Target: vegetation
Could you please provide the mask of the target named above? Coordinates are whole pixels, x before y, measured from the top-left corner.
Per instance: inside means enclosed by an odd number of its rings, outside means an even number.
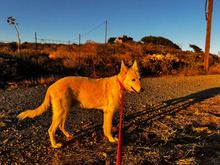
[[[191,75],[206,74],[203,70],[204,52],[195,52],[183,51],[179,48],[173,45],[166,39],[159,37],[157,42],[155,41],[149,42],[145,39],[152,39],[156,37],[142,37],[144,44],[132,41],[121,43],[102,44],[94,43],[88,43],[81,45],[47,44],[23,43],[20,47],[20,53],[17,52],[16,43],[0,43],[0,70],[1,80],[0,87],[2,88],[13,82],[18,82],[29,79],[39,79],[42,77],[50,77],[52,74],[55,77],[61,77],[71,75],[75,75],[86,76],[95,78],[102,77],[111,76],[119,72],[121,59],[130,66],[135,58],[138,62],[143,76],[155,76],[178,75]],[[219,57],[215,55],[211,55],[209,61],[210,69],[209,74],[213,74],[220,73]]]
[[[163,37],[158,36],[160,37],[151,36],[148,36],[144,37],[140,40],[144,43],[152,43],[157,45],[161,45],[171,47],[176,49],[180,49],[180,48],[179,46],[175,44],[171,41],[170,40]]]
[[[202,51],[203,50],[196,45],[190,44],[189,47],[190,47],[195,51],[193,52],[201,53]]]
[[[118,43],[124,43],[129,41],[133,41],[133,38],[129,37],[128,37],[125,35],[121,36],[123,37],[118,37],[117,40]]]
[[[115,43],[116,37],[111,37],[108,39],[108,43],[112,43],[111,44]]]

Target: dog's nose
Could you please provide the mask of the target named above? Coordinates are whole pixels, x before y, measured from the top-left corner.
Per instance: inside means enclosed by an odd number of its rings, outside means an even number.
[[[141,88],[140,92],[143,92],[144,90],[145,89]]]

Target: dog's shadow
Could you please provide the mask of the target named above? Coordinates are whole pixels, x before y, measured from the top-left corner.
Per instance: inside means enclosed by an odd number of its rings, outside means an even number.
[[[178,98],[164,101],[162,103],[155,105],[151,106],[147,106],[139,111],[134,113],[125,114],[123,119],[124,123],[123,132],[124,132],[124,136],[122,136],[126,139],[129,139],[129,134],[131,134],[138,131],[137,128],[132,131],[131,132],[130,130],[128,135],[127,130],[133,125],[135,125],[139,127],[145,127],[154,121],[159,120],[169,115],[174,115],[180,111],[185,109],[190,106],[194,104],[215,96],[219,94],[220,94],[220,87],[215,87],[217,88],[212,88],[208,89],[188,95],[188,96]],[[101,122],[95,124],[91,124],[88,128],[84,129],[77,133],[68,141],[63,145],[68,145],[75,142],[77,140],[79,140],[84,137],[92,137],[94,132],[99,132],[97,136],[101,136],[100,133],[102,133],[102,121],[99,121]],[[119,120],[117,115],[115,122],[113,119],[113,125],[118,126],[119,124]],[[118,131],[117,129],[116,134],[117,136]]]
[[[220,87],[215,87],[217,88],[212,88],[191,94],[187,96],[169,100],[163,101],[162,103],[155,105],[151,106],[147,106],[141,110],[137,112],[128,114],[123,118],[126,123],[123,129],[125,131],[131,127],[133,125],[135,125],[139,127],[145,127],[154,121],[159,120],[169,115],[174,115],[180,111],[182,110],[186,110],[186,108],[202,101],[220,94]],[[134,130],[130,132],[132,135],[132,132],[137,131],[135,128]]]

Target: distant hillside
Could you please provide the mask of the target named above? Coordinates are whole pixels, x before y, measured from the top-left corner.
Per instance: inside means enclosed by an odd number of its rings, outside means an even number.
[[[20,81],[24,79],[31,79],[53,75],[65,76],[68,75],[76,75],[87,76],[95,78],[102,77],[111,76],[119,72],[121,60],[124,60],[126,64],[131,65],[133,60],[137,60],[143,76],[153,76],[176,75],[192,75],[205,74],[203,67],[204,53],[198,53],[186,51],[182,51],[181,49],[159,44],[159,45],[151,43],[142,43],[131,41],[124,43],[101,44],[95,43],[89,43],[80,45],[46,44],[24,43],[20,45],[20,55],[17,51],[16,43],[0,43],[0,68],[1,82],[5,83],[11,81]],[[210,61],[209,59],[210,69],[209,74],[213,74],[220,73],[220,58],[215,55],[210,55]]]

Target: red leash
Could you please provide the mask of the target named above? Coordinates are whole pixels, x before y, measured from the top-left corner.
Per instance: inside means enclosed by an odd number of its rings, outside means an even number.
[[[123,109],[123,97],[125,88],[124,87],[122,83],[118,80],[120,86],[122,90],[121,103],[120,118],[119,133],[118,146],[117,161],[117,165],[121,165],[121,159],[122,145],[122,125],[123,121],[122,117]]]

